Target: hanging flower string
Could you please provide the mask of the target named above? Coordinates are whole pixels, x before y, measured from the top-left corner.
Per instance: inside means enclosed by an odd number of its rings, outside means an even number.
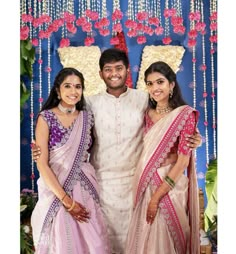
[[[193,93],[193,106],[196,110],[196,55],[195,53],[196,41],[195,37],[196,39],[197,34],[191,35],[188,32],[188,38],[189,36],[188,42],[188,46],[192,51],[192,63],[193,79],[192,83]],[[195,20],[194,6],[194,2],[195,1],[191,0],[190,7],[190,13],[188,17],[189,17],[190,23],[190,31],[195,31],[195,24],[194,20]],[[193,38],[195,39],[192,39]],[[196,153],[195,154],[196,156]]]
[[[209,160],[209,148],[208,129],[208,120],[207,101],[207,96],[208,96],[207,92],[206,83],[206,68],[207,70],[205,55],[205,30],[201,30],[202,40],[202,64],[200,67],[201,72],[202,70],[203,78],[203,91],[204,109],[204,119],[205,133],[205,137],[206,155],[206,160],[207,166],[208,168]],[[202,22],[200,23],[204,23],[204,8],[203,3],[202,1],[200,6],[201,10],[201,18]]]
[[[77,28],[81,27],[82,31],[87,34],[83,45],[90,46],[95,42],[94,33],[94,29],[97,29],[100,35],[105,36],[111,35],[109,27],[110,23],[107,12],[106,0],[99,1],[99,5],[96,0],[83,0],[78,2],[78,17],[75,16],[74,9],[74,0],[62,1],[58,1],[56,5],[51,1],[42,0],[37,2],[37,6],[40,6],[40,9],[48,8],[54,5],[54,9],[49,13],[43,13],[37,17],[32,17],[31,13],[27,14],[24,7],[26,0],[22,0],[21,9],[21,39],[26,40],[29,36],[29,27],[27,24],[31,23],[36,30],[38,27],[38,33],[32,39],[33,46],[38,46],[38,39],[47,39],[51,37],[53,33],[61,29],[61,39],[59,43],[60,47],[66,47],[70,46],[70,41],[67,35],[68,32],[72,36],[77,33]],[[182,35],[185,31],[185,27],[183,26],[182,9],[181,0],[170,1],[171,5],[169,9],[169,0],[165,0],[165,10],[161,13],[161,0],[128,0],[128,18],[124,24],[128,28],[127,37],[137,37],[137,44],[145,44],[147,40],[146,36],[153,36],[153,34],[160,36],[164,33],[163,44],[170,44],[172,41],[170,37],[170,20],[174,32]],[[110,41],[111,46],[118,43],[117,34],[123,30],[121,23],[121,19],[123,18],[123,14],[120,8],[120,0],[113,1],[112,26],[112,37]],[[164,29],[161,23],[161,19],[162,13],[165,19],[165,27]],[[211,40],[215,40],[214,35]],[[39,11],[38,7],[35,11]],[[42,8],[40,3],[44,6]]]
[[[216,36],[217,30],[217,11],[216,13],[217,7],[217,2],[218,1],[215,0],[211,1],[210,10],[210,49],[211,57],[210,55],[211,63],[211,88],[212,108],[212,118],[213,138],[213,154],[214,160],[217,156],[216,141],[216,108],[215,103],[216,105],[215,98],[215,77],[214,79],[215,74],[214,69],[215,69],[214,62],[215,51],[214,47],[214,43],[218,42],[217,41],[217,34]]]
[[[183,35],[184,34],[186,29],[184,25],[183,24],[182,10],[182,6],[181,1],[178,0],[174,2],[172,10],[171,20],[171,24],[173,27],[173,32],[177,34]]]
[[[146,11],[142,10],[140,11],[136,14],[136,18],[138,22],[137,21],[137,25],[136,29],[138,30],[137,42],[138,44],[142,44],[146,43],[146,38],[144,34],[144,24],[145,22],[148,18],[148,13]]]
[[[123,13],[121,12],[120,7],[119,0],[115,0],[114,2],[113,0],[113,5],[112,22],[112,37],[110,41],[110,44],[113,45],[118,45],[119,43],[119,39],[117,35],[117,34],[122,32],[123,30],[122,25],[120,21],[123,17]]]
[[[164,33],[165,37],[162,40],[163,44],[167,45],[171,43],[172,41],[171,36],[170,38],[169,25],[169,17],[174,16],[176,12],[176,10],[174,9],[167,9],[169,8],[168,4],[168,0],[166,0],[165,3],[164,18],[165,16],[165,29]]]
[[[128,19],[125,21],[125,25],[128,29],[127,36],[131,38],[137,36],[137,32],[136,29],[137,25],[135,21],[134,12],[133,0],[128,0]]]
[[[99,18],[100,18],[96,23],[95,21],[95,25],[94,25],[96,29],[98,29],[100,35],[104,36],[108,36],[110,33],[110,29],[109,31],[108,27],[110,24],[110,22],[108,18],[107,17],[107,13],[106,0],[102,0],[102,9],[101,14]]]

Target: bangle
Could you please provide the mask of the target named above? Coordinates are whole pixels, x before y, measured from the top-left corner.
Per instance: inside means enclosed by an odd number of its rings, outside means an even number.
[[[175,187],[175,183],[173,179],[172,179],[167,175],[164,179],[165,181],[171,188],[172,189]]]
[[[59,200],[63,203],[64,198],[67,196],[67,193],[63,194],[65,195]]]
[[[68,209],[67,210],[68,212],[72,211],[75,206],[75,201],[73,200],[71,207]]]

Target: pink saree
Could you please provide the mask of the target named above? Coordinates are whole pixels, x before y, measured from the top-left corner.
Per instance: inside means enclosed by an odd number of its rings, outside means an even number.
[[[70,132],[60,146],[50,150],[49,160],[49,164],[64,189],[71,197],[85,206],[90,211],[91,217],[88,223],[80,223],[73,218],[66,210],[60,201],[46,185],[41,176],[38,180],[38,191],[39,199],[32,214],[31,221],[33,232],[33,239],[36,250],[35,254],[76,254],[80,253],[87,254],[108,254],[109,250],[107,238],[107,232],[99,202],[98,187],[94,169],[90,163],[86,162],[87,152],[89,145],[91,132],[91,128],[93,124],[93,118],[91,112],[81,111]]]
[[[169,165],[161,166],[168,154],[180,135],[190,114],[195,113],[197,122],[198,113],[188,106],[182,106],[177,108],[153,125],[144,138],[144,147],[139,162],[138,162],[134,179],[134,209],[128,233],[126,245],[126,254],[200,254],[199,231],[199,222],[198,191],[196,174],[194,164],[193,152],[191,152],[190,162],[187,171],[187,176],[183,174],[177,182],[174,188],[167,194],[163,197],[159,204],[158,212],[152,225],[146,223],[146,218],[147,208],[153,192],[161,185],[163,180],[173,165]]]

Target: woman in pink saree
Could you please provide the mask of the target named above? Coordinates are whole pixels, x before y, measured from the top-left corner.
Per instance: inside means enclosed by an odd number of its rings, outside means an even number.
[[[91,112],[85,110],[85,102],[83,94],[84,84],[84,79],[82,74],[74,68],[65,68],[60,71],[56,77],[48,99],[41,110],[37,120],[36,131],[36,142],[41,148],[41,155],[37,160],[37,166],[40,173],[40,176],[37,182],[38,186],[38,201],[32,214],[31,221],[34,243],[37,254],[103,254],[110,254],[109,249],[106,228],[99,202],[98,188],[94,169],[88,161],[89,154],[88,151],[92,143],[91,133],[91,129],[93,125],[93,116]]]
[[[194,159],[194,154],[187,144],[186,137],[193,134],[196,128],[198,117],[198,112],[186,104],[182,98],[181,92],[174,72],[165,62],[154,62],[145,72],[145,81],[150,96],[149,107],[145,116],[145,124],[144,147],[137,166],[134,181],[134,209],[128,233],[126,248],[126,254],[200,254],[199,231],[199,223],[198,190]]]

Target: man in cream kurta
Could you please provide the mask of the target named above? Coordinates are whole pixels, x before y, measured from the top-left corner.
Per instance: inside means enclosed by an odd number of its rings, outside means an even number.
[[[91,108],[95,119],[95,127],[94,131],[95,139],[91,155],[91,164],[95,167],[100,188],[100,198],[103,211],[108,224],[108,230],[114,253],[123,253],[132,210],[132,182],[136,164],[141,152],[142,146],[142,140],[144,113],[148,104],[148,94],[142,91],[128,88],[125,92],[121,94],[118,98],[106,92],[86,98],[87,102]]]

